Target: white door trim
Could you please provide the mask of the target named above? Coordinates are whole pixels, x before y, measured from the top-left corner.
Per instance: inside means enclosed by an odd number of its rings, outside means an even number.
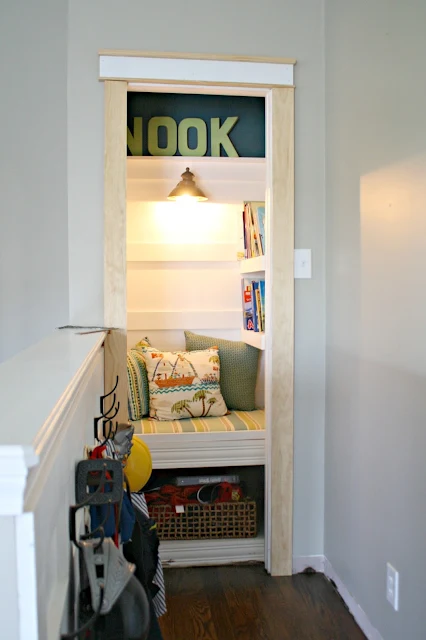
[[[214,92],[219,95],[230,90],[237,95],[250,95],[254,86],[260,86],[266,99],[265,117],[267,138],[266,153],[267,158],[266,197],[269,219],[266,231],[270,239],[267,272],[269,276],[269,335],[266,346],[267,393],[265,471],[266,480],[265,539],[265,568],[274,575],[292,575],[293,479],[293,440],[294,264],[294,88],[285,83],[290,81],[288,65],[291,67],[291,84],[293,80],[293,63],[276,60],[211,56],[195,60],[191,54],[149,54],[102,52],[100,56],[100,79],[105,81],[105,175],[109,187],[105,189],[105,253],[111,256],[104,273],[105,308],[107,316],[112,306],[125,305],[126,293],[126,270],[123,266],[123,253],[126,249],[126,225],[125,164],[123,136],[127,122],[127,113],[122,101],[130,80],[155,92],[157,83],[160,91],[169,83],[171,92],[182,90],[182,86],[190,84],[194,93]],[[126,354],[124,340],[118,340],[126,331],[128,322],[122,315],[121,324],[108,324],[120,328],[113,345],[105,351],[106,380],[112,380],[120,370],[120,379],[125,379]],[[127,406],[127,394],[123,384],[118,391],[123,408]],[[112,253],[107,250],[111,243],[120,248]],[[273,299],[272,292],[279,291],[279,296]],[[222,63],[220,67],[206,62]]]
[[[293,86],[293,63],[264,59],[248,58],[244,60],[238,59],[195,59],[181,58],[176,56],[164,57],[149,53],[145,55],[110,55],[100,54],[99,59],[99,79],[104,80],[110,80],[141,81],[162,83],[221,85],[244,85],[250,87],[286,87]]]

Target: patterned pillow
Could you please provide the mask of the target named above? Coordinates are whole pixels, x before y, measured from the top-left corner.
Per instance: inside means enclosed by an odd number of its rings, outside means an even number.
[[[227,412],[227,408],[220,391],[220,362],[217,348],[190,352],[183,351],[167,352],[162,352],[152,348],[142,348],[141,352],[146,364],[149,384],[149,410],[150,416],[159,420],[175,420],[192,417],[224,416]]]
[[[136,349],[144,347],[150,347],[152,346],[148,338],[146,337],[142,339],[132,348]]]
[[[149,414],[149,388],[145,363],[140,350],[143,347],[151,347],[148,337],[138,343],[135,347],[127,352],[128,397],[128,411],[130,420],[140,420]]]
[[[255,410],[255,392],[259,354],[259,350],[242,342],[213,338],[185,331],[186,349],[190,351],[209,348],[214,345],[218,347],[221,366],[221,375],[220,384],[222,393],[228,409],[246,411]]]

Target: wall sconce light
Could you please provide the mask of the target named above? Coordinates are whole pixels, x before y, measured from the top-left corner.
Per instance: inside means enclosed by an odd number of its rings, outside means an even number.
[[[194,174],[187,167],[185,172],[181,176],[182,180],[177,185],[171,192],[168,197],[168,200],[176,201],[181,200],[206,201],[208,199],[202,191],[196,184],[194,180]]]

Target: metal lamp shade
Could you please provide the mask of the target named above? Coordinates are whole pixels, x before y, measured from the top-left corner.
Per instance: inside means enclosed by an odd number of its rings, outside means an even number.
[[[183,198],[189,198],[193,199],[197,201],[205,201],[208,199],[202,191],[202,190],[198,188],[194,180],[194,175],[189,169],[189,167],[187,167],[185,172],[181,176],[182,179],[177,185],[171,192],[168,197],[168,200],[177,200]]]

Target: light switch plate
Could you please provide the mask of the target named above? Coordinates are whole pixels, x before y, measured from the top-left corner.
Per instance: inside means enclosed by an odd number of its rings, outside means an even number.
[[[297,278],[308,279],[312,278],[312,273],[311,250],[309,249],[295,249],[294,254],[294,277]]]
[[[389,563],[387,563],[386,590],[386,597],[389,603],[391,604],[395,611],[398,611],[399,605],[399,574],[397,570]]]

